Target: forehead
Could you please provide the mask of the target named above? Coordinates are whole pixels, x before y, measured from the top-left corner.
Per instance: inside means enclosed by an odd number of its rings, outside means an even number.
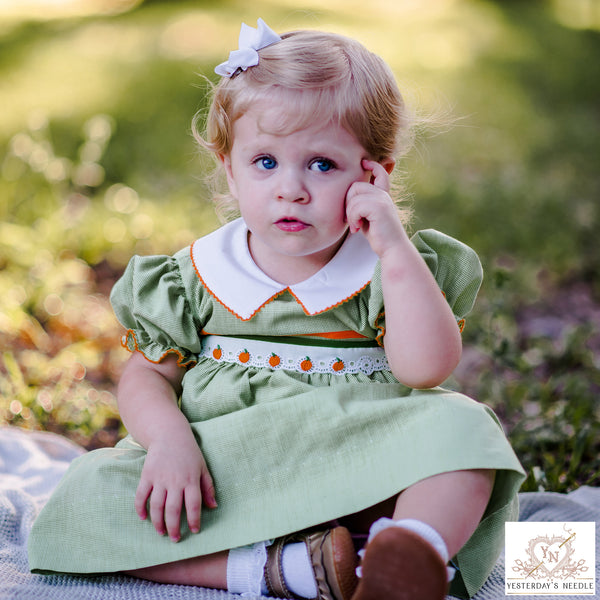
[[[232,116],[234,120],[247,113],[251,112],[255,114],[261,127],[274,134],[278,133],[284,135],[307,127],[316,122],[324,123],[333,122],[341,122],[346,111],[345,103],[339,98],[335,89],[290,89],[275,85],[253,90],[247,90],[240,94],[240,100]]]
[[[278,103],[272,102],[265,102],[257,105],[237,119],[233,126],[233,148],[253,150],[260,148],[265,150],[271,147],[297,151],[301,153],[305,150],[310,152],[319,151],[323,153],[337,151],[365,152],[356,138],[341,125],[335,122],[316,119],[298,121],[295,117],[290,118],[289,112]]]

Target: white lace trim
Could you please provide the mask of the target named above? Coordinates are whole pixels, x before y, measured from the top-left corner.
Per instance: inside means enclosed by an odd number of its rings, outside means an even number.
[[[202,337],[202,350],[199,356],[210,358],[219,362],[235,363],[244,366],[267,368],[273,370],[283,369],[306,373],[326,373],[336,375],[363,373],[369,375],[377,371],[390,371],[383,347],[366,347],[340,348],[316,346],[307,346],[213,335]]]
[[[267,559],[267,552],[266,547],[270,545],[272,541],[268,540],[267,541],[232,549],[229,552],[227,568],[227,583],[229,592],[239,594],[245,598],[258,598],[262,597],[262,589],[261,584],[263,577],[264,569]]]

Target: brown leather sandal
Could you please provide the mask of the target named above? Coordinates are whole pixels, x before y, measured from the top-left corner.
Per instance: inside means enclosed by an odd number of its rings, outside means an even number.
[[[367,545],[361,566],[362,576],[352,600],[444,600],[448,589],[447,572],[446,566],[436,550],[418,534],[403,528],[391,527],[378,533]]]
[[[313,532],[301,532],[278,538],[272,545],[267,548],[267,561],[264,572],[266,584],[270,595],[279,598],[299,600],[306,600],[288,590],[284,580],[281,563],[282,550],[285,544],[297,542],[302,542],[306,544],[311,561],[318,590],[317,600],[350,600],[358,582],[356,575],[357,557],[349,531],[343,527],[336,527],[328,530]]]

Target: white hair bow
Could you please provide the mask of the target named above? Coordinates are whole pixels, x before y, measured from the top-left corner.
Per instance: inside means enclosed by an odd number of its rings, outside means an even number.
[[[230,52],[228,61],[221,63],[215,68],[215,72],[219,75],[226,77],[230,77],[239,69],[245,70],[259,63],[259,56],[257,51],[281,40],[282,38],[266,25],[262,18],[257,19],[257,30],[242,22],[239,38],[239,49],[234,51]]]

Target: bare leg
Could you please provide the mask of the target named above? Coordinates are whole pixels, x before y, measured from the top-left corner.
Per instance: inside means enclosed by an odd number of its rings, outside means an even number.
[[[442,600],[446,597],[448,586],[445,563],[446,557],[440,557],[441,549],[424,542],[418,534],[408,529],[391,527],[382,530],[367,544],[362,563],[362,577],[352,600]],[[414,484],[397,496],[392,516],[394,520],[415,519],[432,526],[444,540],[450,557],[456,554],[474,532],[488,504],[494,481],[494,471],[473,470],[449,472],[430,477]],[[390,516],[390,502],[379,505],[388,514],[382,516]]]
[[[162,583],[169,583],[183,585],[190,585],[227,590],[227,564],[228,550],[214,554],[180,561],[125,572],[128,574],[140,578]]]
[[[433,476],[416,483],[395,497],[390,498],[372,507],[340,519],[341,523],[353,532],[367,534],[372,523],[381,517],[398,519],[407,518],[418,519],[430,525],[439,532],[447,545],[450,556],[454,556],[474,532],[487,506],[493,486],[495,471],[483,470],[467,470],[444,473]]]
[[[484,513],[490,498],[494,483],[495,471],[485,470],[466,470],[444,473],[427,478],[409,487],[398,496],[393,514],[395,520],[405,518],[419,519],[433,527],[445,541],[450,557],[454,556],[469,539],[477,527]]]

